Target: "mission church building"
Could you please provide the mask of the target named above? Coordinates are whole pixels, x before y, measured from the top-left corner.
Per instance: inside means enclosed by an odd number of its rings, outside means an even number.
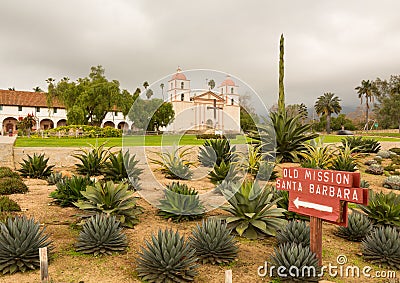
[[[176,132],[187,131],[205,131],[208,129],[213,130],[217,133],[231,132],[236,133],[240,133],[240,112],[238,87],[228,74],[225,80],[217,87],[215,91],[211,89],[207,91],[192,89],[190,83],[192,82],[182,72],[178,66],[177,71],[168,82],[167,101],[172,103],[175,114],[175,118],[171,124],[167,126],[166,131]]]

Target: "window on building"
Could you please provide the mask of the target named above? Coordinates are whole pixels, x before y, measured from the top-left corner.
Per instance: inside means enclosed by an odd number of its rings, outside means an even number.
[[[22,106],[18,106],[18,111],[22,111]]]
[[[223,88],[221,88],[221,94],[223,94]]]
[[[36,107],[36,112],[40,112],[40,107]]]
[[[57,110],[57,108],[53,108],[53,112],[56,113],[57,113],[58,108]]]
[[[181,89],[184,89],[184,82],[181,82]]]
[[[0,105],[0,111],[3,110],[3,105]]]
[[[182,93],[181,96],[181,101],[184,101],[184,93]]]
[[[234,92],[234,88],[231,88],[231,94],[235,93]]]
[[[116,110],[114,113],[114,116],[118,116],[118,112]]]
[[[173,89],[173,83],[171,81],[171,89]]]
[[[234,105],[234,99],[231,99],[231,105]]]

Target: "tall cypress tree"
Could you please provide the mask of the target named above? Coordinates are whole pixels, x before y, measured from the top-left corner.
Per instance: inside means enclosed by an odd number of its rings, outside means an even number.
[[[283,83],[284,77],[284,39],[283,34],[281,34],[280,43],[280,50],[279,69],[279,89],[278,108],[278,112],[283,114],[284,112],[285,114],[285,104],[284,85],[284,81]]]

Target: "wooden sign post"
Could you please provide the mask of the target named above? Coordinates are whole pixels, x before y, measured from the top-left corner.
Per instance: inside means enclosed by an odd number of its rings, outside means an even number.
[[[363,188],[359,188],[360,182],[360,173],[339,171],[314,169],[295,167],[283,168],[283,178],[278,178],[276,182],[276,188],[279,190],[285,190],[289,192],[289,201],[288,210],[305,215],[310,216],[310,248],[317,256],[320,266],[322,263],[322,220],[342,226],[347,226],[348,217],[347,204],[349,202],[368,205],[368,189]]]

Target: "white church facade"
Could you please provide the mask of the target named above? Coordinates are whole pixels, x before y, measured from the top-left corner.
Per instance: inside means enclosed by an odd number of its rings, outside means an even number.
[[[240,133],[240,111],[238,87],[229,75],[215,89],[203,90],[192,89],[190,79],[178,68],[177,72],[169,79],[167,87],[167,101],[172,103],[175,114],[175,119],[165,130],[171,132],[194,131],[205,131],[209,130],[218,133]]]

